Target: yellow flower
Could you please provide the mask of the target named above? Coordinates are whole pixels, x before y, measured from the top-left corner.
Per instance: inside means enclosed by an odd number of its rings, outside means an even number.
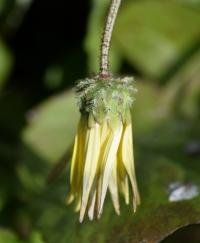
[[[140,200],[135,174],[133,153],[132,130],[132,126],[130,116],[130,100],[127,102],[121,100],[126,95],[130,93],[129,87],[132,80],[126,78],[122,80],[112,80],[110,88],[106,82],[98,84],[99,80],[91,80],[89,86],[84,83],[79,84],[78,88],[84,86],[84,88],[78,90],[81,97],[81,108],[82,114],[75,140],[71,166],[70,179],[70,191],[67,199],[67,203],[71,203],[75,199],[75,207],[76,211],[80,211],[80,221],[81,223],[87,210],[90,221],[95,217],[100,218],[103,211],[103,206],[107,191],[110,191],[111,196],[116,213],[120,215],[119,194],[120,191],[124,196],[127,205],[129,202],[129,184],[131,184],[132,192],[132,198],[134,213]],[[92,98],[93,105],[91,107],[91,90],[94,98]],[[102,103],[97,103],[99,95]],[[92,84],[93,88],[88,90]],[[133,88],[131,92],[136,92]],[[126,84],[125,88],[122,86]],[[87,101],[90,103],[89,107]],[[82,105],[85,106],[83,110]],[[117,106],[115,102],[118,102]]]

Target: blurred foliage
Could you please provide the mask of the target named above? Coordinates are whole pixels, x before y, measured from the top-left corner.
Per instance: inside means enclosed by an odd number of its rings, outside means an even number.
[[[8,78],[9,75],[11,71],[12,65],[12,56],[8,49],[2,41],[0,39],[0,92],[3,87],[4,83]]]
[[[10,232],[5,230],[1,230],[0,233],[0,242],[15,243],[20,243],[19,239],[14,234]]]
[[[30,126],[25,129],[23,135],[24,141],[31,145],[32,149],[42,158],[49,161],[54,162],[58,159],[60,155],[64,154],[66,148],[70,146],[74,139],[73,139],[78,121],[79,113],[76,106],[76,101],[74,95],[69,91],[65,93],[58,97],[54,97],[50,99],[35,110],[28,114],[28,118]],[[70,119],[71,113],[73,115]],[[68,119],[65,118],[68,117]]]
[[[49,243],[84,242],[136,242],[182,242],[186,239],[191,242],[200,242],[199,230],[193,225],[200,222],[200,195],[192,199],[169,202],[169,185],[178,182],[184,185],[194,185],[200,188],[200,126],[200,0],[172,0],[168,1],[158,0],[124,1],[114,31],[110,62],[113,72],[123,74],[135,75],[138,91],[137,98],[132,111],[134,128],[135,156],[138,181],[142,199],[142,205],[135,214],[121,202],[121,217],[116,216],[108,196],[102,218],[98,221],[79,224],[78,217],[74,212],[72,206],[65,206],[65,199],[68,189],[69,167],[72,146],[79,117],[75,96],[71,88],[76,80],[98,70],[99,43],[108,1],[97,0],[85,1],[84,7],[81,0],[67,6],[65,0],[55,1],[0,0],[0,155],[0,243]],[[72,20],[76,10],[76,21]]]
[[[199,29],[200,17],[199,12],[185,5],[176,3],[152,1],[145,1],[143,2],[131,2],[127,4],[124,7],[118,19],[118,27],[114,36],[120,50],[128,61],[137,67],[144,75],[155,79],[159,79],[167,77],[173,73],[179,63],[182,63],[192,55],[199,46],[199,36],[200,34]]]
[[[29,238],[25,241],[20,240],[14,233],[7,230],[5,230],[1,229],[0,232],[0,242],[11,243],[26,243],[24,242],[29,243],[44,243],[44,242],[41,237],[41,235],[37,232],[32,232]]]

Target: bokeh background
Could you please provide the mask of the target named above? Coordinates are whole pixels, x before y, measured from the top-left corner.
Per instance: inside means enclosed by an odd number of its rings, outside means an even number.
[[[58,0],[0,0],[0,243],[52,243],[127,242],[166,242],[200,242],[200,201],[199,193],[200,179],[200,0],[123,0],[113,35],[110,63],[112,72],[119,75],[134,75],[138,92],[132,113],[133,120],[136,166],[138,181],[142,199],[142,205],[134,216],[131,207],[127,207],[121,199],[121,217],[116,216],[108,196],[102,219],[91,223],[87,220],[81,225],[78,221],[78,215],[73,212],[73,206],[65,206],[65,199],[68,189],[69,166],[71,151],[79,115],[74,94],[72,88],[76,80],[98,72],[100,38],[109,0],[78,0],[74,1]],[[170,202],[170,198],[177,188],[183,191],[175,202]]]

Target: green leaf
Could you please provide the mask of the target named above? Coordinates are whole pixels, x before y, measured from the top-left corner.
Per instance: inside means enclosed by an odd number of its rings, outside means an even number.
[[[178,72],[174,79],[170,80],[171,88],[172,86],[172,82],[174,83],[178,83],[178,81],[180,86],[179,93],[179,102],[177,102],[180,106],[179,108],[181,112],[189,117],[193,118],[198,117],[200,113],[199,109],[200,89],[200,50],[193,55],[192,59],[188,61],[186,65]],[[175,100],[177,101],[177,97]]]
[[[59,96],[51,98],[32,111],[28,115],[29,124],[24,131],[23,136],[23,140],[26,145],[31,145],[32,150],[40,157],[45,160],[52,163],[57,161],[66,151],[71,144],[73,143],[75,135],[77,125],[79,118],[79,113],[74,94],[73,92],[65,92]]]
[[[145,75],[151,78],[162,78],[170,74],[183,58],[191,53],[195,47],[199,42],[199,28],[200,18],[199,9],[191,8],[188,4],[162,1],[132,1],[124,4],[119,16],[113,38],[115,43],[119,50],[130,64],[137,68]]]
[[[0,242],[3,243],[22,243],[15,234],[8,230],[2,229],[0,229]]]
[[[40,233],[36,231],[34,231],[33,233],[32,231],[30,238],[29,236],[29,240],[28,243],[45,243],[41,234],[42,233]]]
[[[23,188],[23,189],[20,188],[18,193],[23,198],[29,197],[31,198],[45,188],[47,182],[51,182],[61,174],[65,170],[66,162],[71,156],[71,146],[73,143],[75,136],[76,129],[79,118],[79,113],[76,99],[74,93],[70,91],[68,91],[51,98],[46,101],[27,114],[28,124],[23,133],[22,136],[23,145],[20,152],[20,163],[17,164],[16,169],[17,174]]]
[[[156,113],[156,111],[159,107],[159,103],[158,100],[160,100],[160,92],[159,88],[155,85],[151,83],[147,82],[142,81],[144,80],[138,79],[136,77],[136,86],[138,90],[138,91],[135,96],[136,100],[133,105],[132,111],[133,123],[134,134],[138,134],[138,133],[150,130],[154,127],[158,125],[157,124],[161,122],[160,120],[161,120]]]
[[[199,109],[200,87],[200,49],[188,60],[168,82],[164,88],[163,86],[162,92],[160,96],[160,104],[162,107],[162,112],[165,117],[169,115],[170,112],[176,113],[180,113],[186,116],[194,119],[194,118],[199,116]]]

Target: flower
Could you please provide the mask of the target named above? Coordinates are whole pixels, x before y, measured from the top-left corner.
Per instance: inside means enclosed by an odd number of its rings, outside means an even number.
[[[132,131],[132,125],[130,111],[131,106],[133,102],[133,94],[137,91],[133,86],[133,79],[131,78],[101,80],[97,77],[93,79],[87,79],[79,82],[77,86],[81,116],[75,140],[71,165],[70,180],[70,191],[67,200],[67,204],[75,200],[75,210],[80,212],[80,221],[81,223],[87,210],[90,221],[95,217],[100,218],[103,211],[103,206],[107,191],[109,189],[116,213],[120,215],[119,192],[121,192],[124,196],[126,204],[129,204],[129,185],[131,183],[133,208],[135,213],[137,205],[141,202],[137,186],[134,165]]]

